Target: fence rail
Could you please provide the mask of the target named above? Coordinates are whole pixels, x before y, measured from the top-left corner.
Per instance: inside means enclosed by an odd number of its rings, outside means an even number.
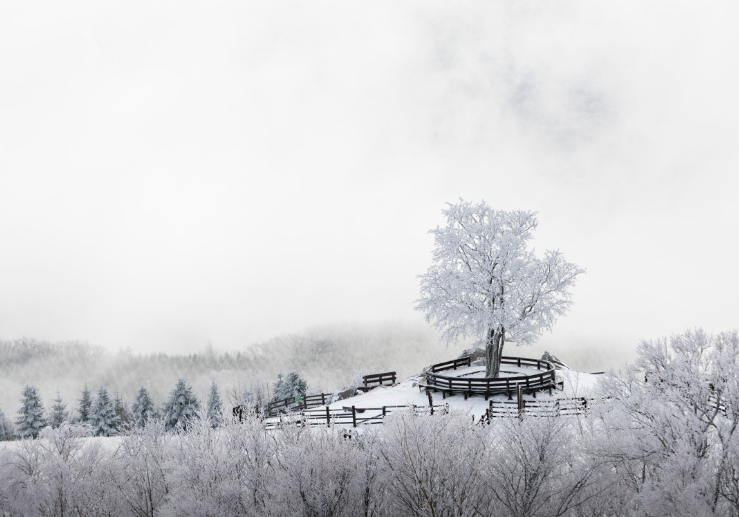
[[[266,429],[276,429],[283,425],[298,425],[313,426],[336,425],[350,425],[354,427],[365,425],[382,424],[385,416],[398,411],[411,410],[416,414],[428,414],[433,415],[437,413],[444,414],[449,412],[449,404],[427,406],[419,405],[399,405],[376,407],[358,407],[354,406],[341,408],[327,408],[304,410],[299,415],[287,416],[281,415],[265,422]]]
[[[513,399],[513,395],[520,386],[527,393],[531,393],[535,396],[536,392],[545,389],[551,389],[556,386],[555,368],[553,364],[544,360],[515,357],[502,357],[501,364],[515,365],[519,367],[535,367],[543,372],[532,375],[527,375],[499,378],[450,377],[437,373],[470,366],[470,357],[466,357],[432,365],[426,373],[425,383],[420,387],[442,392],[445,398],[446,394],[462,393],[466,396],[473,394],[484,394],[487,400],[489,396],[503,393],[507,394],[509,400]]]
[[[265,414],[269,416],[275,416],[281,412],[299,411],[322,406],[328,402],[331,394],[320,394],[306,396],[302,398],[298,397],[290,397],[277,401],[269,403],[265,410]],[[235,412],[239,408],[233,408]]]
[[[521,403],[516,402],[500,401],[490,401],[490,405],[486,413],[482,418],[497,418],[516,417],[524,415],[538,417],[567,416],[575,416],[584,414],[592,405],[592,401],[584,397],[576,398],[558,399],[543,401],[522,400]]]
[[[384,383],[389,380],[390,385],[395,384],[396,380],[396,371],[391,372],[385,372],[383,373],[366,375],[362,377],[364,386],[358,387],[357,389],[364,392],[369,391],[377,387],[385,385]]]

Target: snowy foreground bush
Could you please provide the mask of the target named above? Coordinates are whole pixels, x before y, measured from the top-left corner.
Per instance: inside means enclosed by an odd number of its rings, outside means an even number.
[[[604,380],[602,396],[609,398],[583,417],[493,419],[490,425],[474,424],[467,414],[416,416],[408,413],[389,416],[385,424],[350,432],[341,428],[288,426],[269,432],[255,415],[214,428],[204,416],[194,421],[187,432],[167,433],[163,424],[154,422],[132,434],[112,439],[88,438],[89,428],[65,425],[42,430],[38,439],[6,444],[0,451],[0,516],[273,516],[293,515],[316,516],[606,516],[739,515],[739,449],[736,432],[739,419],[739,342],[736,333],[709,336],[699,331],[641,345],[639,362],[628,370]]]

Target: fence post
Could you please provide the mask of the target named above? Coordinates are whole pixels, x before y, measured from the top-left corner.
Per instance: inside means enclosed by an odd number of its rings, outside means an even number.
[[[330,410],[328,406],[326,406],[326,413],[327,425],[330,425]]]
[[[517,387],[517,398],[519,417],[522,418],[523,416],[524,409],[525,405],[523,397],[522,385],[521,387],[520,383]]]
[[[321,395],[322,399],[321,398],[322,402],[322,405],[325,405],[325,394],[322,393]]]
[[[383,419],[386,415],[386,406],[383,406],[382,409],[382,413]]]
[[[352,407],[352,415],[353,427],[357,428],[356,415],[356,409],[354,405]]]
[[[433,417],[434,413],[434,409],[432,395],[430,391],[431,390],[427,390],[427,394],[429,402],[431,416],[432,415]]]

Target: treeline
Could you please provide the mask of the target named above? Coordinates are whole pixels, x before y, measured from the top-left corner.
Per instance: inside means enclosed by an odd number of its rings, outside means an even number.
[[[301,333],[284,335],[234,351],[222,351],[208,345],[198,353],[178,355],[161,353],[137,354],[124,350],[112,354],[101,347],[82,342],[52,343],[30,339],[0,340],[0,405],[9,413],[14,413],[20,404],[20,392],[26,384],[36,386],[44,400],[52,400],[58,391],[64,400],[72,402],[77,399],[85,381],[92,388],[103,384],[130,404],[140,386],[145,385],[156,404],[163,404],[178,379],[185,378],[199,397],[204,398],[209,391],[211,382],[215,379],[222,391],[224,402],[234,405],[244,386],[253,392],[261,392],[271,398],[272,385],[279,372],[297,371],[316,392],[332,392],[348,385],[357,374],[393,370],[402,378],[418,373],[424,366],[458,355],[464,347],[447,349],[426,327],[399,323],[384,323],[371,325],[347,324],[311,328]]]
[[[187,430],[194,419],[200,418],[201,402],[184,379],[179,379],[166,402],[160,408],[154,403],[146,387],[141,385],[131,405],[117,394],[111,395],[105,386],[101,385],[94,395],[85,383],[75,408],[71,410],[58,393],[50,408],[46,409],[36,387],[28,385],[23,388],[20,408],[14,422],[0,408],[0,441],[31,438],[36,439],[45,427],[59,428],[64,424],[72,424],[85,427],[92,436],[110,437],[125,434],[159,420],[164,423],[165,431]],[[305,397],[308,391],[307,383],[296,371],[285,375],[279,374],[273,386],[272,399],[267,399],[264,392],[252,392],[245,386],[233,398],[237,401],[225,408],[216,382],[212,381],[204,413],[213,428],[218,427],[223,421],[223,412],[237,405],[255,408],[265,407],[267,402],[292,398],[299,399]]]

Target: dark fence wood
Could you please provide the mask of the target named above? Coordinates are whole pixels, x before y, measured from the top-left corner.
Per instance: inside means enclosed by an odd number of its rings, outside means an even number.
[[[488,409],[485,414],[480,418],[480,422],[488,422],[492,418],[508,418],[529,416],[534,417],[544,417],[575,416],[585,414],[592,405],[594,400],[583,397],[578,398],[567,398],[542,401],[520,399],[516,402],[502,401],[491,401]]]
[[[537,391],[556,387],[555,368],[552,364],[544,360],[515,357],[503,357],[500,363],[525,367],[537,368],[541,373],[517,376],[493,378],[455,377],[439,375],[438,372],[453,370],[461,367],[470,366],[470,358],[467,357],[432,365],[426,373],[425,383],[422,387],[436,391],[441,391],[444,395],[458,393],[462,393],[466,396],[474,394],[483,394],[487,398],[492,395],[501,394],[506,394],[510,401],[519,386],[527,393],[535,395]]]
[[[356,388],[361,391],[368,391],[376,387],[386,385],[393,385],[396,381],[396,371],[388,372],[383,373],[366,375],[362,377],[364,386]]]
[[[471,358],[469,357],[465,357],[453,360],[435,364],[430,367],[430,371],[434,373],[444,371],[451,370],[455,370],[461,367],[469,367],[471,363]]]
[[[283,425],[313,426],[334,425],[343,425],[355,427],[362,425],[369,425],[382,424],[384,417],[394,412],[411,410],[416,414],[445,414],[449,412],[448,404],[442,405],[423,406],[415,405],[400,405],[362,408],[354,406],[341,408],[326,408],[306,410],[292,416],[279,416],[280,420],[274,418],[265,422],[266,429],[276,429]]]
[[[327,403],[331,395],[329,394],[318,394],[304,397],[298,402],[292,397],[270,403],[265,410],[265,414],[268,416],[274,416],[282,412],[292,412],[323,406]],[[233,408],[235,413],[237,408]]]

